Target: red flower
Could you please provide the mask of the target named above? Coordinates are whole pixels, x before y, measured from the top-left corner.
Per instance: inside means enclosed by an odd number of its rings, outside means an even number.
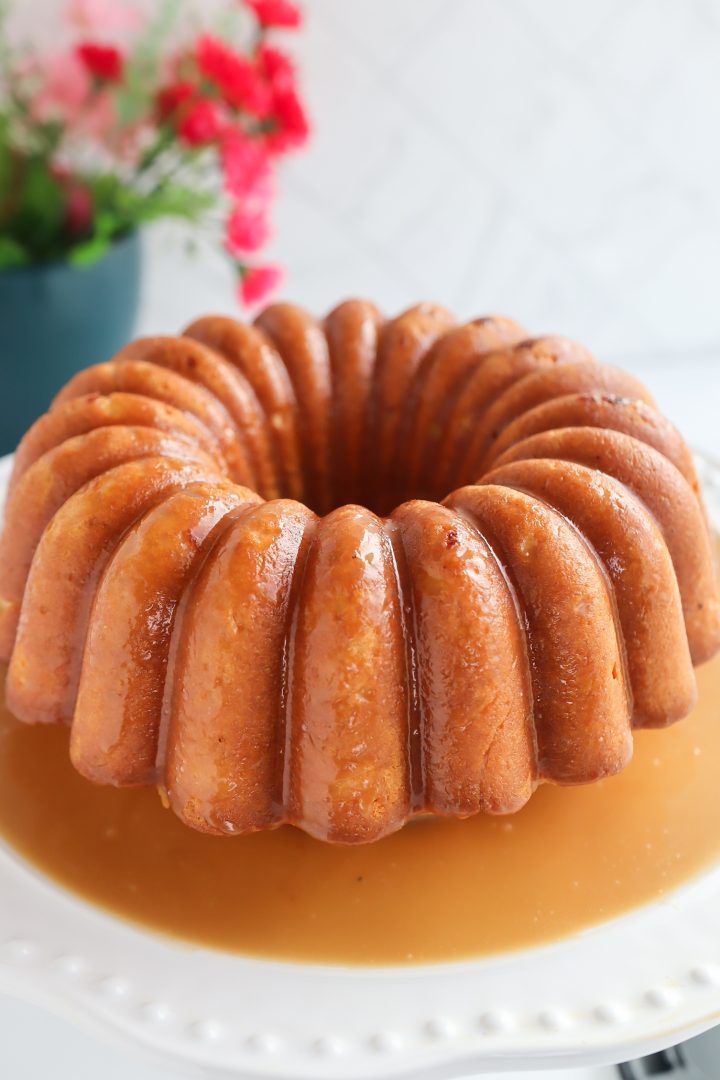
[[[281,86],[275,90],[273,113],[277,128],[268,136],[268,146],[274,153],[283,153],[291,149],[299,148],[307,141],[310,131],[308,119],[296,92],[292,86]]]
[[[274,265],[265,265],[241,269],[240,274],[239,295],[241,302],[248,306],[254,306],[261,302],[278,287],[284,276],[282,269]]]
[[[270,90],[260,70],[245,57],[235,52],[222,41],[209,34],[204,34],[200,39],[197,46],[197,62],[201,73],[219,89],[226,103],[236,109],[245,110],[260,119],[268,115],[272,103]]]
[[[109,82],[117,82],[122,78],[124,67],[124,58],[120,50],[113,46],[104,45],[91,42],[86,42],[77,46],[76,54],[92,76],[99,80]]]
[[[263,43],[258,50],[258,62],[261,70],[269,82],[277,86],[293,84],[295,73],[293,63],[287,54],[276,48]]]
[[[269,199],[273,192],[273,172],[271,162],[265,145],[259,140],[254,140],[238,130],[225,134],[221,149],[221,160],[225,178],[226,190],[237,199],[255,199],[263,202]]]
[[[246,0],[247,4],[254,12],[262,27],[271,27],[298,28],[301,23],[301,13],[297,5],[289,0]]]
[[[258,210],[249,210],[243,206],[237,206],[231,215],[227,227],[227,249],[233,255],[239,256],[255,252],[263,246],[269,238],[270,230],[264,209]]]
[[[91,229],[94,212],[93,196],[89,188],[80,182],[76,181],[71,181],[67,188],[65,208],[65,227],[70,234],[77,236],[89,233]]]
[[[225,123],[222,111],[217,102],[205,99],[201,99],[191,104],[184,113],[178,125],[178,133],[181,139],[189,146],[200,146],[215,142],[221,135],[225,127]]]
[[[196,93],[196,87],[188,81],[180,81],[169,85],[161,90],[157,96],[157,111],[161,121],[166,121],[176,116],[183,107],[189,105]]]

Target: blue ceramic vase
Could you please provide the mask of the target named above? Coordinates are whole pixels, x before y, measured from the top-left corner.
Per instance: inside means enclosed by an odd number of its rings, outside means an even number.
[[[76,267],[64,262],[0,271],[0,454],[12,451],[30,424],[47,409],[53,397],[68,379],[81,368],[109,359],[132,336],[139,300],[141,261],[140,236],[134,232],[117,241],[102,260],[90,267]]]

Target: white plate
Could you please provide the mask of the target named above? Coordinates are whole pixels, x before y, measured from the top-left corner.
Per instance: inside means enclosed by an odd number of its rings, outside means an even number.
[[[720,1022],[720,867],[658,903],[554,945],[472,962],[411,968],[357,969],[257,961],[182,945],[132,927],[65,893],[5,848],[0,850],[0,990],[27,998],[120,1039],[131,1040],[164,1059],[243,1077],[312,1080],[414,1076],[442,1080],[484,1071],[609,1063],[656,1050]],[[699,462],[712,511],[720,526],[720,468]],[[0,493],[7,478],[9,461],[0,461]]]

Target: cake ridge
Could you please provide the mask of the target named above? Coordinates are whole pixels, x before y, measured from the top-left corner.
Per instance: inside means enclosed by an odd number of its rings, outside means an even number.
[[[128,360],[147,360],[160,367],[164,367],[181,375],[193,383],[198,382],[207,388],[224,407],[231,420],[236,438],[243,448],[251,469],[251,486],[258,488],[265,497],[273,497],[277,494],[275,480],[268,455],[268,441],[267,432],[261,421],[261,408],[254,390],[242,373],[217,352],[190,338],[158,335],[138,339],[123,348],[114,359],[122,363]]]
[[[242,497],[241,490],[230,482],[198,481],[163,491],[161,498],[140,514],[120,538],[100,576],[92,605],[71,731],[70,754],[75,767],[94,782],[114,781],[129,785],[155,783],[164,685],[170,641],[182,588],[188,579],[205,538]],[[129,729],[125,719],[129,714],[134,719]],[[136,617],[139,609],[145,614],[141,621]]]
[[[704,509],[695,492],[671,461],[646,443],[609,429],[565,428],[533,436],[505,452],[495,463],[495,467],[527,457],[550,457],[573,461],[601,471],[624,483],[647,507],[658,524],[672,559],[682,598],[689,643],[694,664],[699,664],[710,658],[720,646],[720,605],[717,598],[716,570]]]
[[[387,534],[398,598],[398,608],[401,634],[405,647],[403,656],[407,727],[408,784],[410,808],[412,812],[421,812],[425,805],[427,789],[427,774],[425,748],[425,735],[426,729],[425,712],[419,684],[416,606],[402,526],[392,517],[384,521],[384,527]]]
[[[486,475],[485,482],[502,484],[524,492],[560,513],[591,553],[596,561],[614,608],[616,621],[623,631],[618,637],[624,676],[626,680],[634,727],[664,726],[688,714],[696,703],[695,683],[678,588],[671,561],[658,524],[650,510],[628,487],[615,479],[576,463],[549,459],[529,459],[502,466]],[[632,611],[633,605],[646,594],[635,587],[626,587],[631,565],[628,553],[631,549],[635,554],[635,566],[640,566],[650,553],[659,581],[652,582],[655,594],[668,602],[663,607],[660,600],[644,606],[642,612]],[[584,506],[580,499],[571,500],[568,489],[572,480],[587,493],[594,493],[596,506],[608,491],[608,502],[615,502],[617,517],[608,515],[600,527],[592,518],[592,502]],[[603,554],[607,535],[614,528],[613,554]],[[669,669],[673,674],[671,687],[665,674]],[[664,693],[658,693],[658,686],[664,686]],[[621,515],[623,528],[617,527]]]
[[[486,522],[482,522],[471,506],[462,502],[459,497],[463,489],[459,488],[444,500],[444,505],[453,497],[453,511],[476,532],[486,547],[503,579],[515,613],[523,647],[522,658],[524,662],[524,680],[526,684],[529,703],[528,713],[532,730],[534,765],[536,775],[539,761],[537,730],[535,722],[535,696],[533,690],[527,609],[520,586],[507,559],[501,557],[500,544],[493,534],[492,525]],[[453,496],[458,496],[456,501]]]
[[[332,394],[332,386],[329,353],[326,339],[318,322],[298,305],[276,303],[266,308],[255,320],[255,325],[268,336],[286,368],[297,400],[301,457],[308,501],[312,500],[319,511],[328,512],[331,501],[327,477],[327,467],[330,450],[329,439],[330,430],[329,417]]]
[[[274,788],[274,800],[276,819],[281,821],[290,802],[292,757],[292,712],[293,708],[292,693],[292,674],[295,662],[295,643],[298,613],[310,553],[318,532],[319,520],[314,514],[306,523],[298,550],[298,556],[293,569],[286,607],[281,666],[282,676],[281,683],[278,738],[281,756],[278,762],[277,776]]]
[[[237,369],[252,388],[267,423],[276,474],[282,477],[281,489],[293,498],[303,498],[298,466],[298,436],[294,418],[297,401],[293,385],[286,367],[269,338],[257,327],[244,325],[226,316],[208,316],[194,321],[185,328],[182,336],[199,342],[223,357]]]
[[[148,361],[119,360],[115,359],[86,368],[75,375],[56,396],[51,406],[51,412],[71,398],[90,391],[97,392],[104,396],[116,389],[167,402],[196,417],[216,438],[224,456],[230,474],[236,482],[243,483],[250,479],[249,465],[244,451],[235,438],[232,420],[224,405],[204,386],[194,383],[173,371]]]
[[[570,393],[550,399],[532,407],[509,422],[493,445],[490,463],[515,444],[533,435],[552,430],[577,426],[613,429],[648,443],[670,460],[682,473],[697,495],[697,479],[691,455],[679,432],[659,412],[642,401],[600,391]]]

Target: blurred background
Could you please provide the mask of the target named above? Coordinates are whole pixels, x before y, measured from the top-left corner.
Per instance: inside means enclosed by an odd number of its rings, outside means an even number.
[[[288,268],[284,293],[321,313],[346,295],[370,295],[391,313],[424,297],[444,302],[464,317],[495,310],[511,314],[534,329],[560,331],[585,341],[608,361],[684,362],[714,354],[720,345],[720,7],[716,0],[344,0],[304,0],[305,26],[292,42],[314,131],[308,147],[283,167],[272,254]],[[189,261],[163,228],[148,238],[149,257],[140,318],[141,329],[168,332],[196,314],[215,308],[237,313],[232,278],[220,253],[205,252]],[[60,7],[58,0],[25,0],[17,9],[17,29],[50,35]]]
[[[558,332],[581,339],[602,359],[628,367],[648,381],[664,409],[705,453],[718,454],[717,416],[720,392],[720,4],[715,0],[336,0],[304,0],[304,26],[291,37],[313,133],[305,148],[282,163],[268,257],[287,271],[282,293],[321,314],[345,296],[368,295],[390,314],[424,297],[444,302],[463,318],[491,312],[508,313],[536,332]],[[174,332],[198,314],[218,310],[241,316],[232,267],[218,244],[200,239],[186,226],[161,221],[142,230],[142,280],[135,330],[141,333]],[[0,1004],[0,1035],[12,1080],[39,1077],[48,1053],[72,1055],[54,1073],[79,1080],[96,1075],[99,1050],[89,1042],[82,1060],[79,1037],[48,1021],[46,1046],[27,1044],[37,1016],[26,1005]],[[12,33],[40,42],[57,39],[61,5],[57,0],[22,0],[11,17]],[[36,388],[37,412],[44,408],[51,388]],[[224,4],[202,0],[202,13]],[[137,0],[149,13],[155,0]]]
[[[492,310],[511,313],[530,327],[576,335],[609,361],[685,361],[713,353],[720,344],[720,6],[713,0],[508,0],[308,0],[306,29],[297,41],[315,133],[307,152],[288,165],[278,216],[277,255],[291,268],[287,291],[320,312],[345,294],[368,294],[392,312],[422,297],[436,298],[466,317]],[[189,306],[219,302],[220,276],[201,294],[185,293]]]
[[[621,363],[683,364],[713,356],[720,344],[720,4],[712,0],[395,0],[304,0],[305,26],[292,42],[313,127],[312,140],[282,171],[271,254],[288,268],[285,294],[321,313],[347,294],[371,295],[390,313],[421,298],[436,298],[466,317],[493,310],[510,313],[535,330],[557,330],[587,342],[604,359]],[[216,309],[237,313],[231,274],[220,252],[203,249],[195,261],[186,259],[177,230],[159,227],[147,239],[147,260],[139,329],[168,332],[198,313]],[[13,21],[18,30],[50,37],[61,6],[57,0],[23,0]]]

